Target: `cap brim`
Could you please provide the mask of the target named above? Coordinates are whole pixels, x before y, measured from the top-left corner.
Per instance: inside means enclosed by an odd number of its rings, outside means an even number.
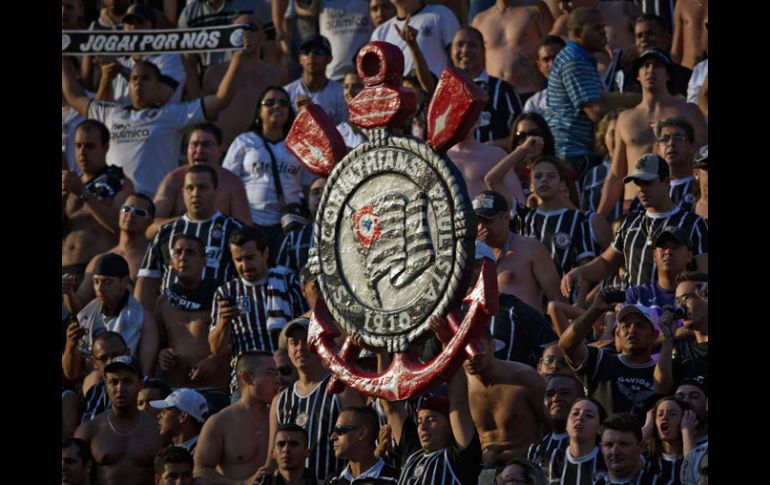
[[[477,217],[480,217],[486,219],[491,219],[495,217],[500,211],[496,211],[493,209],[476,209],[474,211]]]
[[[660,178],[655,174],[651,174],[644,172],[646,173],[633,173],[627,176],[623,180],[626,185],[630,182],[637,180],[647,181],[651,181]]]
[[[135,368],[130,365],[120,362],[119,363],[115,363],[107,365],[104,369],[104,372],[113,372],[120,369],[128,370],[140,377],[142,377],[140,372]]]
[[[152,408],[159,409],[163,409],[171,407],[174,407],[170,404],[169,404],[164,400],[153,400],[155,401],[150,401],[149,404]]]

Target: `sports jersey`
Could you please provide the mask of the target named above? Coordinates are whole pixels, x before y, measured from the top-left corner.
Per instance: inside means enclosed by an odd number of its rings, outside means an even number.
[[[490,75],[484,69],[473,81],[488,93],[488,100],[479,116],[479,127],[475,130],[474,138],[480,142],[486,142],[495,139],[506,138],[510,133],[510,129],[514,119],[522,112],[522,108],[520,98],[511,85],[505,81]]]
[[[305,84],[301,77],[283,87],[289,95],[293,107],[295,107],[297,98],[303,96],[310,98],[312,102],[321,106],[332,119],[335,126],[348,120],[348,108],[344,98],[344,94],[342,84],[329,78],[319,91],[311,91]]]
[[[333,58],[326,68],[326,77],[333,80],[341,81],[346,70],[354,69],[354,59],[359,49],[368,42],[373,29],[369,11],[369,5],[367,0],[317,0],[320,2],[318,16],[319,33],[328,39],[331,45]]]
[[[540,466],[550,483],[557,483],[560,481],[564,454],[569,444],[569,437],[566,431],[562,433],[549,433],[537,444],[533,443],[530,447],[527,453],[527,459]]]
[[[300,229],[289,232],[284,238],[280,247],[276,261],[277,265],[285,266],[298,273],[307,262],[309,249],[314,245],[314,224],[309,224]]]
[[[351,473],[349,465],[345,467],[338,476],[326,482],[329,485],[354,485],[358,484],[365,485],[396,485],[399,477],[400,471],[396,468],[387,464],[381,457],[374,465],[354,478]]]
[[[559,483],[562,485],[593,485],[596,474],[601,471],[606,469],[603,456],[598,446],[595,446],[592,451],[583,457],[575,458],[572,455],[568,447],[564,450],[563,463]]]
[[[589,169],[583,177],[580,184],[581,191],[580,195],[581,201],[581,210],[585,212],[597,212],[600,201],[605,180],[611,167],[611,163],[608,157],[602,163]],[[607,219],[611,223],[620,217],[622,213],[622,201],[618,200]]]
[[[693,182],[695,180],[693,176],[690,176],[670,181],[669,195],[673,203],[682,209],[688,211],[692,211],[696,200],[691,191]]]
[[[535,367],[545,345],[558,339],[543,314],[513,295],[501,293],[499,297],[499,312],[491,318],[489,324],[491,336],[503,342],[504,346],[495,353],[496,357],[503,360],[520,362]]]

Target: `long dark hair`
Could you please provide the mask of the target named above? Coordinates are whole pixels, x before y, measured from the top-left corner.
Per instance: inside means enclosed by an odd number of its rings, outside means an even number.
[[[650,459],[655,461],[662,455],[664,448],[658,432],[657,424],[653,423],[653,427],[654,427],[652,435],[644,441],[643,446],[645,453]],[[690,406],[684,401],[675,397],[670,395],[662,398],[656,402],[653,408],[655,418],[657,414],[657,410],[660,405],[668,401],[673,401],[678,405],[682,413],[690,409]],[[681,432],[680,434],[680,440],[682,440]]]
[[[282,139],[285,138],[293,123],[295,118],[294,110],[291,106],[291,98],[283,87],[274,85],[265,88],[258,98],[255,109],[254,122],[252,126],[252,130],[255,131],[258,135],[263,136],[263,124],[259,113],[263,99],[264,99],[269,91],[280,91],[285,95],[290,104],[288,117],[282,129]]]
[[[514,121],[511,126],[510,142],[512,151],[517,147],[520,140],[516,135],[517,127],[520,121],[529,120],[535,123],[542,134],[543,142],[543,156],[555,156],[555,143],[553,135],[545,119],[539,114],[532,112],[527,112],[519,115]]]

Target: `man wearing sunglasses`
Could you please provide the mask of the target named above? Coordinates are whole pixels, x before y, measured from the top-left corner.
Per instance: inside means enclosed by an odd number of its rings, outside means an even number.
[[[375,410],[368,406],[344,408],[340,413],[330,439],[332,443],[335,455],[339,458],[348,460],[348,464],[337,476],[326,481],[327,485],[351,485],[359,483],[370,485],[378,485],[395,484],[398,480],[399,470],[389,465],[382,459],[375,456],[376,443],[379,432],[379,419]]]
[[[149,241],[144,233],[153,221],[154,205],[151,199],[144,194],[131,194],[120,208],[118,223],[120,231],[118,244],[107,252],[120,255],[127,261],[129,268],[129,285],[132,290]],[[77,291],[65,291],[63,301],[66,308],[73,313],[79,312],[83,306],[95,298],[93,283],[93,268],[99,255],[91,259],[85,271],[84,279]],[[66,290],[71,288],[65,287]]]
[[[62,242],[62,258],[63,292],[74,291],[82,281],[89,261],[96,255],[104,252],[114,245],[117,239],[119,210],[129,194],[134,193],[134,186],[124,174],[121,168],[107,164],[107,154],[110,149],[110,132],[104,124],[93,120],[85,120],[77,127],[75,135],[75,146],[77,163],[83,173],[80,177],[72,170],[62,170],[61,200],[62,204],[62,220],[64,235]]]
[[[332,119],[335,126],[348,120],[348,109],[345,101],[343,88],[340,83],[326,77],[326,68],[332,60],[332,51],[330,42],[326,37],[319,35],[314,35],[303,41],[299,49],[299,62],[302,69],[302,77],[284,86],[289,96],[296,113],[305,105],[310,102],[320,105]]]

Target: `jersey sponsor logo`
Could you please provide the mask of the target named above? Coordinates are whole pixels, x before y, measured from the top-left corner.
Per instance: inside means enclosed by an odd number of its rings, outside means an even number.
[[[370,23],[368,15],[346,15],[346,12],[342,10],[332,9],[327,9],[326,13],[325,29],[331,31],[342,31],[351,30],[359,27],[368,28]]]
[[[133,128],[130,124],[122,123],[113,123],[110,129],[110,140],[119,143],[127,143],[142,142],[147,140],[152,132],[146,128]]]
[[[309,418],[307,413],[303,412],[299,412],[295,420],[295,424],[296,424],[302,427],[305,427],[308,422]]]
[[[480,127],[484,127],[489,125],[491,121],[491,113],[488,111],[483,111],[480,115]]]

